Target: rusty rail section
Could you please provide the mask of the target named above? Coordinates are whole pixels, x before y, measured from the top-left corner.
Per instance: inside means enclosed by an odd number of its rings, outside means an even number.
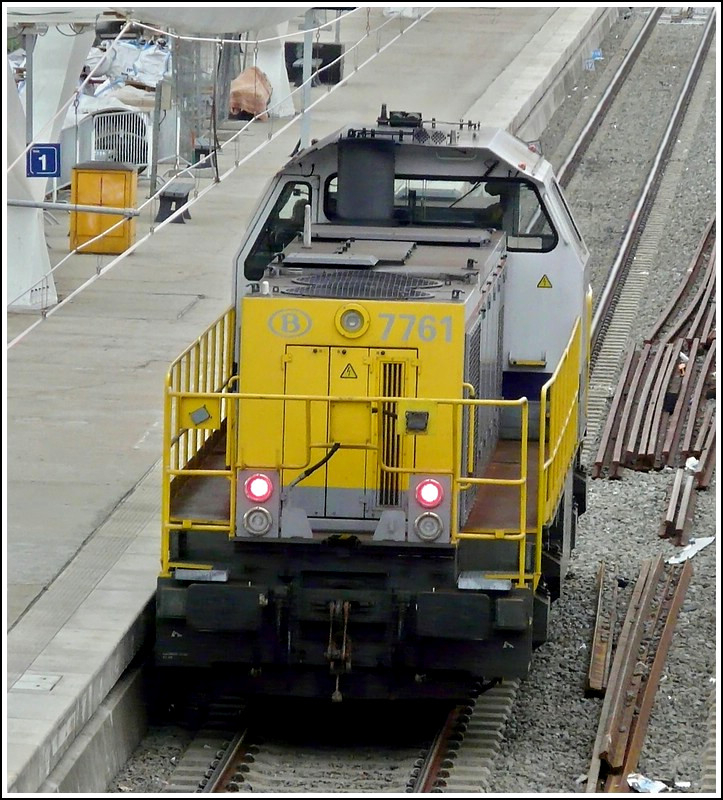
[[[469,720],[474,706],[458,706],[451,710],[439,732],[426,753],[418,759],[412,771],[411,777],[407,784],[407,791],[413,793],[430,793],[435,790],[440,791],[439,786],[444,783],[440,779],[441,773],[452,766],[449,757],[450,746],[453,741],[458,741],[460,732],[464,734],[465,722]]]
[[[716,226],[714,218],[707,226],[694,257],[676,294],[640,347],[633,346],[628,352],[611,404],[592,469],[592,478],[620,479],[624,468],[648,471],[667,468],[677,470],[660,535],[683,545],[687,543],[696,489],[708,489],[715,462],[715,441],[716,277],[717,258],[715,240]]]
[[[680,608],[683,602],[692,572],[690,560],[681,565],[664,565],[662,557],[643,562],[633,593],[615,652],[593,751],[586,789],[587,793],[628,791],[627,776],[636,771],[656,693]]]
[[[586,683],[586,696],[604,695],[608,683],[613,645],[613,637],[617,616],[616,608],[617,604],[617,581],[609,577],[604,560],[600,565],[596,582],[598,594],[596,617],[591,648],[590,661]]]
[[[652,328],[647,340],[650,341],[661,338],[664,327],[671,324],[673,319],[678,315],[679,311],[685,304],[685,295],[690,291],[690,287],[698,282],[699,273],[706,262],[705,253],[711,249],[715,240],[716,230],[716,221],[713,217],[706,227],[686,274],[685,280],[681,281],[677,292]]]

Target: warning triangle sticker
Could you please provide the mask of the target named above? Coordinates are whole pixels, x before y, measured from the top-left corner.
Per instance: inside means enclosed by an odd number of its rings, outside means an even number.
[[[358,376],[350,362],[345,367],[340,376],[343,379],[356,379]]]
[[[537,284],[537,288],[544,288],[548,289],[553,287],[547,275],[545,273]]]

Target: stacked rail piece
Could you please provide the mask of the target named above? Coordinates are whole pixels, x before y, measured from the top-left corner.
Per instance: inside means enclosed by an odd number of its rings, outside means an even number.
[[[627,777],[636,771],[651,711],[680,608],[693,570],[689,561],[682,565],[668,565],[660,557],[643,562],[616,645],[614,658],[608,672],[610,646],[609,635],[594,641],[587,687],[597,682],[604,692],[604,699],[588,777],[587,792],[613,792],[628,791]],[[598,577],[602,585],[603,569]],[[603,631],[608,627],[604,624],[599,627]]]
[[[687,545],[696,489],[708,489],[715,461],[716,257],[714,218],[709,224],[679,290],[641,346],[633,346],[627,354],[592,469],[592,477],[620,478],[623,468],[648,471],[667,469],[676,471],[665,519],[661,525],[660,535],[674,540],[677,545]]]

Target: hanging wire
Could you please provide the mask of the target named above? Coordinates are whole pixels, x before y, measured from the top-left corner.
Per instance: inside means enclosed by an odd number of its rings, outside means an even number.
[[[221,56],[223,47],[223,43],[219,41],[216,47],[217,58],[214,73],[213,91],[211,109],[211,135],[210,154],[212,154],[211,163],[214,170],[214,179],[215,183],[220,183],[217,152],[220,149],[217,128],[217,108],[218,78],[221,66]]]
[[[61,29],[60,24],[56,24],[55,28],[59,34],[68,37],[72,38],[80,34],[83,30],[76,30],[72,24],[68,24],[72,32],[70,33],[64,33]]]

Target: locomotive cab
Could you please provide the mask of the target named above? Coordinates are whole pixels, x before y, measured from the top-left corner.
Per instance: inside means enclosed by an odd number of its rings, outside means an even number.
[[[419,115],[383,114],[373,127],[349,127],[299,153],[269,184],[235,259],[235,304],[171,368],[167,382],[162,565],[157,598],[157,663],[171,667],[227,667],[248,690],[309,696],[406,698],[462,695],[472,680],[523,676],[528,670],[533,647],[545,639],[549,602],[557,595],[574,539],[575,507],[584,511],[584,481],[577,467],[584,422],[590,312],[585,248],[548,162],[508,133],[474,124],[424,123]]]

